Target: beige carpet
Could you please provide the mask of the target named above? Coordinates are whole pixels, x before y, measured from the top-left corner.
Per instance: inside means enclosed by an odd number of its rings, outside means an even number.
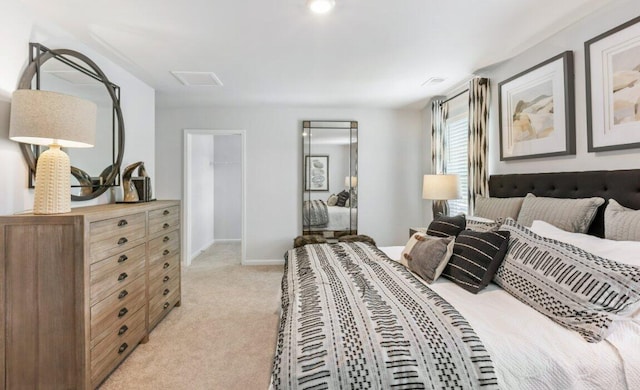
[[[283,266],[259,266],[243,267],[239,265],[239,244],[215,244],[215,245],[196,258],[188,268],[183,268],[182,291],[182,306],[175,308],[152,332],[148,343],[140,345],[111,375],[100,389],[104,390],[127,389],[268,389],[270,373],[277,332],[280,289]]]

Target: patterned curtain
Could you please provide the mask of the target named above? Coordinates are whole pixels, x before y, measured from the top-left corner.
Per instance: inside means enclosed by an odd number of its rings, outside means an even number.
[[[476,195],[486,196],[488,192],[487,145],[487,129],[489,101],[489,79],[476,77],[470,81],[469,90],[469,144],[468,154],[469,162],[468,169],[469,175],[468,179],[469,199],[469,215],[473,215]]]
[[[445,156],[446,146],[445,138],[446,126],[446,121],[448,113],[448,104],[439,98],[432,101],[431,113],[432,115],[431,138],[431,147],[432,169],[432,174],[442,174],[446,173],[446,160]],[[441,214],[448,215],[449,211],[447,200],[432,200],[433,218]]]

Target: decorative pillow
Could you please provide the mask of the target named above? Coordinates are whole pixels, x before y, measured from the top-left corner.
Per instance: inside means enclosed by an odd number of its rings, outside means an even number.
[[[374,240],[370,237],[366,235],[345,235],[338,238],[339,243],[340,242],[366,242],[376,246],[376,244]]]
[[[466,229],[474,231],[481,232],[497,231],[502,224],[501,220],[495,221],[489,219],[472,216],[466,216]]]
[[[535,220],[530,229],[530,230],[539,235],[576,246],[586,251],[607,259],[635,266],[640,266],[640,241],[618,241],[606,239],[582,233],[573,233],[565,231],[543,221]]]
[[[330,206],[336,206],[338,200],[338,196],[334,194],[333,194],[331,195],[330,195],[327,201],[327,205]]]
[[[503,220],[507,218],[517,219],[524,199],[523,197],[505,198],[489,198],[481,196],[476,196],[474,211],[475,216],[486,218],[493,220]]]
[[[586,233],[597,211],[598,207],[604,203],[604,199],[597,197],[578,199],[568,199],[537,197],[532,194],[528,194],[524,199],[520,212],[517,219],[518,223],[528,227],[532,224],[534,220],[542,220],[562,229],[571,232]]]
[[[296,237],[294,240],[294,248],[297,248],[308,244],[312,244],[327,243],[327,242],[326,238],[320,235],[303,235]]]
[[[343,190],[337,196],[338,200],[337,198],[336,206],[343,207],[345,207],[346,202],[349,198],[349,194],[348,192]]]
[[[450,279],[465,289],[475,294],[484,288],[489,284],[498,268],[503,260],[508,247],[509,232],[502,231],[492,232],[476,232],[469,230],[465,230],[459,234],[455,241],[453,252],[448,264],[443,273],[444,276]]]
[[[634,210],[623,206],[613,199],[610,199],[604,214],[605,234],[605,238],[613,240],[617,240],[640,241],[640,210]]]
[[[406,266],[412,271],[430,284],[437,279],[443,271],[453,252],[454,238],[452,237],[441,238],[433,237],[420,233],[415,233],[411,238],[402,253],[400,262]]]
[[[588,342],[597,342],[607,337],[611,323],[619,316],[631,316],[640,305],[640,267],[631,266],[602,258],[572,245],[540,236],[509,218],[500,229],[510,231],[509,247],[504,261],[494,276],[494,281],[510,294],[566,328],[578,331]]]
[[[432,221],[427,230],[427,234],[433,236],[438,237],[442,237],[457,236],[461,231],[465,229],[466,225],[466,220],[464,215],[459,215],[451,217],[445,216],[441,216],[437,217]]]

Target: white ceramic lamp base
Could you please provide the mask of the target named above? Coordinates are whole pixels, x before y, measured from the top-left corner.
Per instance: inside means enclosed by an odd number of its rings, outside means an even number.
[[[68,155],[60,149],[60,145],[50,145],[48,150],[41,154],[37,161],[35,191],[33,214],[56,214],[70,212],[70,161]]]

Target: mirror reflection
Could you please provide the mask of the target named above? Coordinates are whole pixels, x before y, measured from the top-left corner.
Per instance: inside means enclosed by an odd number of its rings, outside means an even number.
[[[337,238],[343,235],[357,234],[358,192],[357,155],[358,146],[357,121],[304,121],[302,130],[303,152],[303,234],[317,234],[329,238]]]

